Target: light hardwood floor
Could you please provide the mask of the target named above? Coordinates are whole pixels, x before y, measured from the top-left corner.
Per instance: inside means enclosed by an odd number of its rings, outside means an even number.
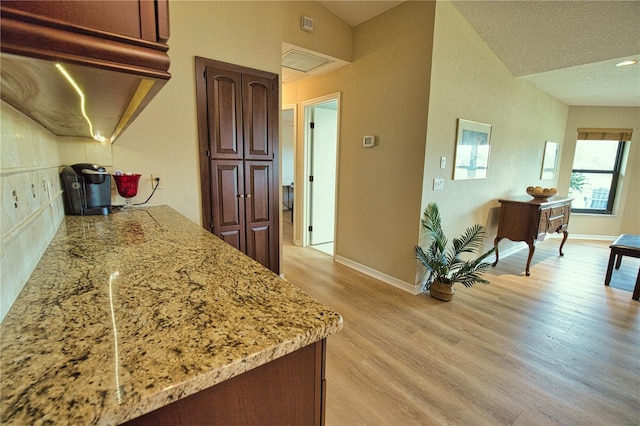
[[[640,303],[631,299],[631,292],[603,286],[609,251],[607,242],[570,239],[564,247],[565,257],[558,256],[559,239],[550,239],[537,245],[529,278],[524,275],[526,249],[506,258],[486,274],[491,284],[466,288],[459,286],[453,302],[440,302],[425,294],[414,296],[336,263],[330,257],[316,251],[285,244],[283,267],[285,278],[341,313],[344,319],[344,330],[328,338],[327,357],[327,426],[362,425],[557,425],[640,425]],[[612,285],[635,282],[640,260],[625,257],[620,270],[614,272]]]

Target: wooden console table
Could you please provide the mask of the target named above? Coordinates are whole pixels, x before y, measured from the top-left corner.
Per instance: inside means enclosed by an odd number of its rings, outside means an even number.
[[[509,199],[498,199],[501,204],[497,236],[494,241],[496,259],[492,266],[496,266],[499,260],[498,249],[498,243],[503,237],[513,241],[522,241],[527,243],[529,247],[529,253],[526,265],[526,275],[530,276],[530,265],[535,249],[534,244],[538,241],[543,241],[547,233],[564,233],[559,249],[560,256],[564,256],[562,249],[568,236],[568,227],[572,198],[556,196],[545,199],[536,199],[529,196],[525,196]]]

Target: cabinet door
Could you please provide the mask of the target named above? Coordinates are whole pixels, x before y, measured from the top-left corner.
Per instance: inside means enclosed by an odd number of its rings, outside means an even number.
[[[277,156],[279,115],[278,75],[262,71],[197,57],[196,62],[196,77],[199,139],[204,226],[274,272],[279,274],[279,203],[278,160]],[[229,171],[228,183],[224,183],[223,173],[213,168],[232,165],[243,169],[243,179],[238,170]],[[232,193],[237,194],[235,199],[227,195],[224,188],[236,187]],[[219,205],[226,198],[232,204],[228,206]],[[244,221],[244,229],[240,229],[240,220]]]
[[[278,122],[278,93],[275,88],[277,78],[266,78],[254,75],[244,75],[243,76],[243,109],[244,131],[244,158],[251,160],[275,160],[275,144]]]
[[[277,267],[277,254],[273,251],[278,249],[277,240],[277,223],[274,217],[277,213],[277,206],[273,205],[274,195],[274,172],[273,161],[245,161],[246,194],[246,209],[247,247],[246,254],[268,268],[275,271]]]
[[[211,158],[226,159],[243,159],[242,94],[242,78],[240,73],[215,68],[206,67],[206,89],[207,93],[206,104],[209,125],[208,132],[210,154]]]
[[[239,250],[245,252],[245,206],[244,173],[241,161],[227,160],[213,160],[210,167],[211,173],[213,208],[212,214],[213,228],[213,233],[217,235],[222,239]]]
[[[156,42],[157,38],[156,6],[154,1],[115,1],[109,0],[77,1],[27,1],[21,0],[17,1],[3,0],[3,7],[24,11],[39,17],[43,17],[69,25],[97,30],[119,35]],[[166,8],[166,1],[162,0],[161,5],[162,9]]]

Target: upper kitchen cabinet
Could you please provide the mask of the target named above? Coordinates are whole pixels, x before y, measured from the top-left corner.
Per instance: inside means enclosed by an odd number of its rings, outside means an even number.
[[[0,24],[1,75],[1,98],[58,136],[92,137],[98,140],[113,142],[148,104],[170,78],[168,49],[169,27],[168,0],[84,1],[13,1],[3,0],[0,4],[1,20]]]

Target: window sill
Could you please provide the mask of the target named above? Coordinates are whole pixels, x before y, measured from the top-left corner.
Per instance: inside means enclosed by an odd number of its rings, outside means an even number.
[[[599,218],[606,217],[615,217],[618,215],[611,213],[605,213],[585,212],[573,212],[572,210],[571,215],[578,216],[582,216],[601,217]]]

